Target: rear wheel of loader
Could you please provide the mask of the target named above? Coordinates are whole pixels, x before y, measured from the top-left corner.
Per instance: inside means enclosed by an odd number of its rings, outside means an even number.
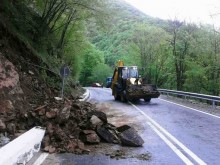
[[[139,100],[139,98],[134,98],[133,97],[132,102],[138,102]]]
[[[114,94],[114,99],[116,100],[120,100],[120,98],[118,94],[117,93],[116,91]]]
[[[144,101],[146,102],[150,102],[151,100],[151,98],[145,98]]]

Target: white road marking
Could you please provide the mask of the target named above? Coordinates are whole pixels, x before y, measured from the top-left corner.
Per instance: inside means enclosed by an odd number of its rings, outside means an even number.
[[[164,135],[165,135],[170,139],[177,145],[186,153],[192,158],[199,164],[202,165],[206,165],[206,163],[202,160],[189,149],[185,146],[173,136],[167,131],[162,127],[155,121],[146,114],[140,109],[136,106],[130,102],[129,103],[136,109],[147,118],[147,119],[157,130],[159,132]],[[172,146],[168,145],[171,149],[172,149]],[[167,139],[171,144],[172,142]],[[180,158],[183,160],[183,159],[181,156]],[[175,153],[179,156],[176,152]],[[154,128],[153,130],[155,131]],[[162,139],[164,140],[163,137]],[[164,142],[166,143],[165,140]]]
[[[163,99],[159,99],[159,100],[163,100],[163,101],[177,105],[188,109],[192,109],[191,110],[199,112],[213,117],[220,118],[220,117],[209,113],[198,110],[193,108],[189,107],[179,104],[169,101]]]
[[[48,155],[48,153],[42,153],[34,163],[33,165],[41,165],[47,157]]]
[[[171,142],[159,131],[156,127],[149,122],[146,123],[158,134],[158,135],[173,151],[182,159],[185,164],[189,165],[193,165],[193,164],[180,150]]]

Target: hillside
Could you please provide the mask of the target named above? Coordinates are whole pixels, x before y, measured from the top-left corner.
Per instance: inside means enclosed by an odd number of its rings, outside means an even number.
[[[21,134],[35,126],[39,126],[47,128],[45,137],[47,142],[42,145],[43,148],[47,147],[47,152],[59,152],[59,150],[54,148],[58,145],[63,150],[60,143],[66,140],[66,144],[69,138],[62,137],[62,141],[55,139],[48,139],[48,131],[52,129],[56,130],[56,136],[61,136],[61,134],[69,134],[70,131],[74,132],[77,129],[79,129],[78,123],[85,121],[86,115],[81,118],[78,115],[82,113],[86,114],[89,112],[94,110],[94,106],[85,102],[79,102],[79,97],[83,94],[84,90],[77,82],[75,76],[76,72],[72,71],[70,76],[66,80],[64,96],[64,99],[60,101],[55,98],[60,97],[62,80],[59,74],[59,69],[63,64],[62,59],[51,55],[45,44],[52,46],[56,45],[56,42],[52,42],[52,40],[46,42],[44,37],[44,43],[38,42],[34,36],[34,27],[31,26],[37,26],[37,21],[40,17],[37,13],[30,9],[30,7],[22,1],[12,1],[4,0],[0,6],[0,136],[0,147],[6,143],[21,135]],[[75,122],[73,128],[72,124],[70,129],[67,128],[71,126],[67,119],[70,117],[59,119],[63,123],[61,124],[57,123],[58,116],[64,117],[73,108],[72,118],[71,122]],[[50,133],[51,137],[55,136],[51,131]],[[83,148],[77,150],[80,151],[85,149]],[[62,125],[66,122],[66,127]],[[66,153],[71,151],[65,150]],[[74,65],[71,69],[76,67]],[[67,64],[73,63],[72,61]],[[77,116],[77,119],[73,118]],[[73,148],[71,152],[74,152]],[[58,114],[63,113],[63,115]]]
[[[198,25],[191,23],[183,22],[176,20],[162,20],[148,16],[127,4],[121,0],[114,0],[110,6],[112,13],[107,21],[105,28],[94,28],[94,23],[88,23],[89,35],[91,41],[100,51],[104,52],[104,59],[106,64],[112,67],[114,67],[116,60],[124,60],[126,65],[138,65],[141,75],[147,79],[149,83],[155,84],[161,88],[174,89],[215,95],[219,95],[220,88],[219,84],[220,76],[220,36],[219,29],[215,29],[210,25]]]

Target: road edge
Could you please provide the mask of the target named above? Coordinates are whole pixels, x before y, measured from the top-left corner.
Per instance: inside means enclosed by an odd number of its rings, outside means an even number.
[[[87,101],[89,99],[90,95],[90,93],[88,89],[84,88],[86,90],[84,94],[82,95],[82,99],[79,99],[79,101]]]
[[[5,156],[1,157],[0,164],[25,164],[32,158],[35,153],[39,152],[41,145],[41,143],[45,133],[45,129],[41,127],[37,126],[31,129],[18,137],[1,148],[0,149],[0,155],[4,155]]]

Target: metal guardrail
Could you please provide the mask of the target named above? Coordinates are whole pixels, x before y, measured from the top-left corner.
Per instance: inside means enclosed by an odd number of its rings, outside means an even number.
[[[164,89],[158,89],[158,91],[160,91],[162,93],[168,94],[172,94],[180,96],[190,97],[198,99],[208,100],[208,101],[212,102],[212,106],[214,110],[216,106],[216,104],[215,106],[216,102],[220,103],[220,97],[218,96],[207,95],[203,94],[193,93],[181,91],[170,90]]]

